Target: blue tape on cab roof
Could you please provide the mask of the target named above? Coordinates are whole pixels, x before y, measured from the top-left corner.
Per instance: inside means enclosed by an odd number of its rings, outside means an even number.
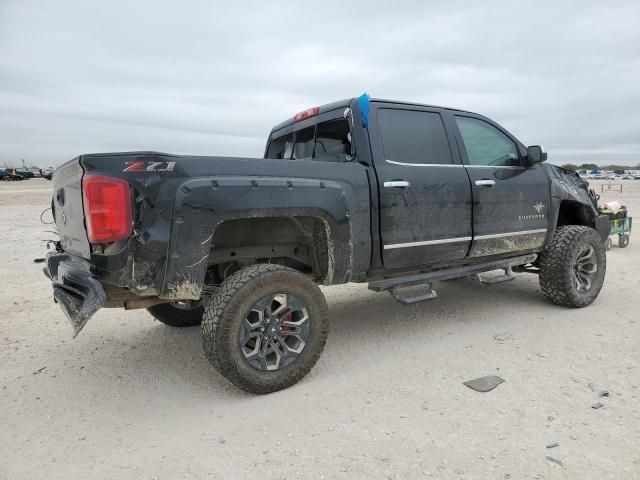
[[[368,128],[369,103],[369,95],[365,91],[358,99],[358,103],[359,109],[362,117],[364,128]]]

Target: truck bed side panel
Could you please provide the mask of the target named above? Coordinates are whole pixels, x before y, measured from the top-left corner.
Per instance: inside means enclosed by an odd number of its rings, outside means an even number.
[[[210,249],[216,247],[212,243],[212,237],[216,227],[226,220],[242,218],[311,216],[321,219],[330,233],[329,258],[329,274],[325,280],[327,284],[349,282],[354,268],[354,261],[364,263],[364,258],[354,258],[354,250],[351,240],[355,230],[366,227],[352,224],[355,194],[353,186],[343,182],[285,177],[227,176],[217,176],[190,180],[182,184],[177,194],[173,212],[167,268],[161,296],[167,298],[194,298],[199,296],[200,284],[205,272]],[[256,244],[260,242],[260,231],[255,231]],[[367,251],[367,246],[361,243],[360,247]]]
[[[334,268],[330,283],[344,283],[368,270],[371,252],[369,191],[365,166],[354,162],[345,163],[304,160],[253,159],[220,157],[176,156],[150,152],[82,156],[85,169],[127,179],[132,186],[134,199],[134,235],[128,243],[128,263],[118,276],[107,281],[127,288],[139,295],[159,295],[164,298],[199,298],[212,237],[218,224],[228,219],[277,216],[317,216],[325,221],[332,235]],[[106,257],[110,260],[126,258],[120,254]],[[107,261],[94,252],[94,256],[104,265]],[[169,161],[172,168],[165,169]]]

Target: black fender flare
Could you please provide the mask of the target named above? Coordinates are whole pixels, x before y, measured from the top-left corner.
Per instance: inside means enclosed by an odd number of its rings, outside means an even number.
[[[555,169],[549,169],[550,183],[550,207],[549,230],[545,244],[545,248],[550,244],[558,224],[560,210],[563,202],[568,201],[581,205],[589,212],[593,219],[593,225],[587,225],[598,229],[598,223],[599,212],[594,204],[595,200],[589,195],[588,183],[578,177],[576,178],[572,175],[568,175]]]
[[[213,235],[218,225],[227,220],[244,218],[312,216],[322,219],[327,228],[331,246],[331,277],[324,283],[345,283],[350,281],[353,265],[353,257],[351,216],[353,193],[348,185],[333,181],[295,178],[239,176],[211,176],[187,180],[179,186],[173,204],[166,266],[160,293],[160,298],[175,299],[200,299]]]

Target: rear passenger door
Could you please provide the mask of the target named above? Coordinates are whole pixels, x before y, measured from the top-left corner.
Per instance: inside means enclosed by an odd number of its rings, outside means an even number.
[[[394,268],[415,266],[460,260],[466,256],[472,239],[472,212],[470,183],[464,168],[459,161],[459,156],[453,134],[443,120],[443,113],[440,109],[373,102],[369,127],[372,149],[379,186],[379,206],[381,242],[383,246],[383,263],[386,268]]]

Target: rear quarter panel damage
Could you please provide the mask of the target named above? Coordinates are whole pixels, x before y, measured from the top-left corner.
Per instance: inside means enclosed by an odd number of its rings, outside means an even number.
[[[218,225],[228,219],[276,216],[316,216],[322,219],[331,234],[330,241],[332,276],[325,276],[325,283],[345,283],[356,273],[363,274],[368,268],[371,255],[370,202],[366,167],[354,162],[336,162],[225,157],[179,156],[154,152],[129,152],[123,153],[82,155],[81,162],[85,170],[127,179],[132,187],[135,208],[134,235],[128,242],[92,251],[91,260],[99,277],[107,284],[124,288],[136,295],[186,299],[199,297],[213,235]],[[173,169],[165,171],[124,171],[135,162],[153,165],[171,163]]]
[[[187,299],[199,298],[211,248],[215,248],[212,241],[215,228],[226,220],[265,217],[291,217],[310,216],[320,218],[327,229],[328,247],[328,271],[324,280],[326,284],[349,282],[355,266],[360,270],[370,259],[358,258],[353,248],[352,238],[369,234],[368,223],[361,220],[369,218],[361,212],[354,215],[355,207],[360,200],[356,191],[351,185],[334,181],[285,177],[218,176],[187,180],[178,189],[174,201],[164,284],[160,296],[164,298]],[[258,239],[261,232],[254,232]]]

